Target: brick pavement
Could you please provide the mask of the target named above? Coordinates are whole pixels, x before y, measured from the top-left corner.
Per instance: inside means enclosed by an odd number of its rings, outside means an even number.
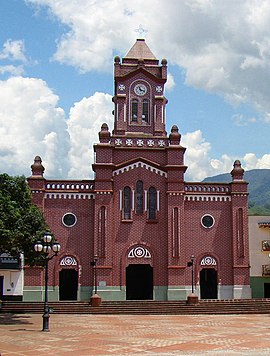
[[[270,355],[270,315],[212,315],[172,316],[164,315],[160,316],[102,315],[74,315],[52,314],[50,318],[50,332],[41,332],[42,320],[41,315],[33,314],[0,314],[0,346],[1,356],[29,355],[36,356],[50,355],[103,356],[113,355],[121,356],[132,355],[136,356],[147,355],[153,356],[176,355]]]

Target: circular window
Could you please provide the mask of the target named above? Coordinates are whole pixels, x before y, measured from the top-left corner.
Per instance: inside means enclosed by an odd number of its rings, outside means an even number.
[[[202,225],[206,228],[211,228],[214,224],[215,223],[214,218],[210,215],[204,215],[201,220]]]
[[[76,216],[72,213],[68,213],[66,214],[62,217],[62,221],[65,226],[70,227],[74,226],[76,224],[77,220]]]

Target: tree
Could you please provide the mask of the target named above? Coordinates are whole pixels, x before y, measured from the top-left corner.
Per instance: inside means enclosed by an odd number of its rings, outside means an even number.
[[[45,232],[49,230],[41,211],[32,203],[30,190],[24,176],[19,176],[13,177],[6,174],[0,174],[0,253],[10,253],[12,256],[17,257],[19,253],[24,253],[25,263],[30,265],[39,264],[42,262],[42,256],[40,257],[34,250],[34,244],[41,239]]]

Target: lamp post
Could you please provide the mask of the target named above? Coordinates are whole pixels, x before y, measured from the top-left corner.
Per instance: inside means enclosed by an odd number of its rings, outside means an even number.
[[[101,298],[97,293],[97,268],[96,268],[98,257],[97,255],[94,255],[94,258],[92,262],[91,263],[92,268],[93,266],[93,270],[94,286],[94,293],[91,297],[91,305],[95,307],[96,307],[100,306],[101,302]]]
[[[92,262],[91,261],[91,266],[93,266],[93,270],[94,284],[94,293],[96,296],[97,292],[97,273],[96,266],[98,258],[98,256],[96,255],[94,255],[94,258]]]
[[[192,255],[190,256],[190,260],[187,264],[188,267],[191,267],[191,295],[188,296],[188,304],[197,304],[198,302],[198,298],[194,293],[194,262],[195,258],[194,255]]]
[[[48,302],[48,263],[51,259],[57,255],[60,250],[61,247],[59,243],[55,241],[53,243],[52,238],[52,237],[50,233],[45,233],[43,237],[43,241],[42,242],[38,241],[34,246],[35,251],[41,253],[45,253],[45,291],[44,300],[43,321],[43,327],[42,331],[48,332],[49,330],[49,320],[50,314]],[[53,255],[49,255],[51,251],[53,251]]]
[[[194,255],[193,255],[189,258],[191,258],[192,267],[191,265],[192,269],[192,295],[194,292]]]

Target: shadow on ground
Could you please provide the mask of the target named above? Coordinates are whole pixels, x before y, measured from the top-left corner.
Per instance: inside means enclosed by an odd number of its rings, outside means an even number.
[[[0,325],[31,325],[34,323],[32,322],[31,321],[31,316],[27,315],[21,315],[10,313],[0,313]]]

